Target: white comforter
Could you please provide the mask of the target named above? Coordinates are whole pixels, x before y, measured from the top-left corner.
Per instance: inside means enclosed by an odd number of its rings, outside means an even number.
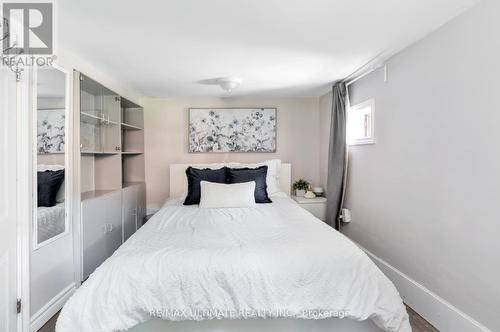
[[[126,329],[155,317],[171,320],[198,320],[216,318],[280,317],[284,316],[309,319],[342,316],[358,320],[371,319],[386,331],[411,331],[406,310],[395,287],[357,246],[341,234],[326,225],[283,195],[279,197],[273,196],[273,204],[261,204],[254,208],[201,209],[197,206],[184,207],[178,200],[170,201],[95,271],[64,306],[57,323],[56,332],[99,331],[114,331]]]

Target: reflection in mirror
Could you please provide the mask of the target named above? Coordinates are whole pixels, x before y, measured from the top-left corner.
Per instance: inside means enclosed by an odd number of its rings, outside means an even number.
[[[37,210],[34,234],[38,245],[66,232],[67,228],[65,213],[66,209],[65,178],[65,147],[66,137],[65,133],[66,105],[66,78],[64,73],[54,68],[38,69],[37,76],[37,110],[36,114],[37,134],[36,142],[37,148]]]

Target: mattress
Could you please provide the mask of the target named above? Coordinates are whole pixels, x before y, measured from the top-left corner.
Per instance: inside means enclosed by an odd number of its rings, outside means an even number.
[[[260,204],[251,208],[231,208],[203,209],[196,206],[183,206],[181,200],[169,200],[158,213],[133,235],[87,279],[64,306],[57,322],[56,332],[116,331],[125,330],[144,322],[155,319],[174,321],[199,321],[217,319],[269,319],[276,318],[316,320],[330,318],[346,318],[360,321],[370,319],[384,331],[411,332],[406,310],[395,287],[365,254],[351,241],[300,207],[285,194],[272,196],[272,204]]]
[[[51,207],[37,207],[37,243],[41,243],[51,238],[64,232],[65,230],[65,203],[63,202]]]

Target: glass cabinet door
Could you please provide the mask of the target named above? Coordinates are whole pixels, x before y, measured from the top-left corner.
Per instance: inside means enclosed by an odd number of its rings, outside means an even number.
[[[119,153],[121,150],[121,128],[119,124],[115,123],[107,123],[102,125],[101,126],[102,147],[104,153]]]
[[[120,98],[118,95],[87,76],[81,74],[80,83],[80,109],[81,125],[80,129],[81,133],[81,153],[118,153],[121,149],[121,127],[120,123],[121,119]]]
[[[103,102],[103,111],[105,118],[107,122],[120,123],[121,119],[120,99],[119,95],[105,88],[104,87],[103,93],[104,91]]]
[[[102,125],[102,140],[103,148],[104,152],[115,153],[120,152],[121,148],[121,120],[120,97],[113,92],[104,88],[103,107],[103,112],[105,115],[106,121]]]
[[[81,74],[80,81],[80,118],[81,122],[80,131],[81,141],[80,139],[82,153],[98,153],[103,152],[101,123],[104,121],[103,104],[103,90],[101,85],[97,82]]]

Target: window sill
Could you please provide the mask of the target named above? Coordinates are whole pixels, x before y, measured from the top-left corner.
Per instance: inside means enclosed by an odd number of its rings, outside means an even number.
[[[372,145],[376,144],[376,143],[375,139],[368,139],[366,140],[362,140],[350,143],[348,143],[348,146],[367,145]]]

